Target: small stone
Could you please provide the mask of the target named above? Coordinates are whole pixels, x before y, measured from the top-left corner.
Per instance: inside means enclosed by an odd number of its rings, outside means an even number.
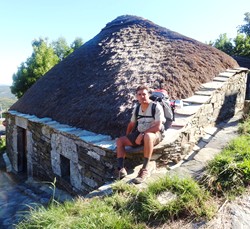
[[[157,200],[163,205],[164,205],[176,199],[177,197],[177,195],[167,191],[165,192],[164,192],[157,196]]]

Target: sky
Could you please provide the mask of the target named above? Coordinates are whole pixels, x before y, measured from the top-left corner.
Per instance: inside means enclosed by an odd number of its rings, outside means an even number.
[[[56,40],[60,37],[64,37],[69,45],[78,37],[82,38],[85,43],[96,35],[110,22],[119,16],[124,15],[133,15],[145,18],[161,26],[204,43],[218,39],[220,35],[226,33],[228,38],[235,38],[237,34],[237,27],[244,24],[244,14],[250,11],[250,0],[146,0],[45,0],[41,1],[27,0],[0,0],[0,26],[1,30],[0,43],[0,84],[12,85],[12,75],[16,73],[21,63],[26,61],[32,54],[32,48],[31,44],[34,39],[44,38],[48,38],[49,43]]]

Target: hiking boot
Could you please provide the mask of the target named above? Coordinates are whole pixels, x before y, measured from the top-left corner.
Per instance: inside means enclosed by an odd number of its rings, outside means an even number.
[[[149,173],[147,169],[143,169],[144,168],[140,169],[140,170],[136,178],[135,178],[131,181],[135,184],[139,184],[145,181],[147,177],[148,178],[149,177]]]
[[[121,168],[118,172],[118,176],[117,177],[118,179],[122,179],[127,176],[127,172],[125,168]]]

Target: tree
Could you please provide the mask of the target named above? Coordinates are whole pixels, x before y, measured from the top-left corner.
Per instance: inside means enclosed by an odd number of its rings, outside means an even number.
[[[248,12],[244,14],[245,16],[244,21],[247,23],[244,25],[240,25],[238,31],[240,33],[246,34],[246,36],[250,36],[250,13]]]
[[[226,33],[222,34],[221,34],[218,39],[217,39],[213,45],[218,49],[230,55],[234,54],[233,53],[233,44],[231,43],[231,39],[228,38]]]
[[[74,51],[78,48],[83,44],[83,42],[81,38],[76,38],[70,46],[68,46],[68,45],[65,38],[61,37],[56,41],[52,42],[52,46],[55,52],[60,59],[61,60],[63,60],[65,58]]]
[[[234,40],[235,45],[234,48],[234,55],[249,57],[250,57],[250,36],[245,36],[242,34],[238,34]]]
[[[68,45],[65,38],[61,37],[56,41],[52,42],[52,46],[56,54],[59,58],[61,60],[62,60],[72,52],[70,47]]]
[[[74,51],[79,48],[79,47],[83,45],[83,41],[81,37],[80,39],[79,37],[75,39],[71,45],[71,47]]]
[[[213,44],[213,46],[226,53],[230,55],[241,56],[250,57],[250,13],[248,12],[244,14],[245,16],[244,20],[246,24],[239,26],[238,32],[237,36],[233,40],[228,38],[226,34],[221,34],[219,38]]]
[[[43,39],[35,40],[32,43],[33,52],[31,57],[27,58],[26,62],[21,63],[18,69],[17,73],[13,74],[13,82],[11,88],[11,92],[18,98],[20,98],[33,84],[47,72],[56,64],[62,60],[78,48],[83,44],[82,38],[76,38],[73,43],[69,47],[64,37],[60,37],[58,40],[53,42],[50,45],[47,38]]]
[[[48,44],[47,39],[44,39],[40,38],[39,40],[35,40],[32,42],[33,52],[31,56],[25,61],[27,62],[22,63],[18,69],[17,74],[16,72],[13,76],[13,82],[11,88],[11,92],[18,98],[20,98],[36,81],[48,71],[56,64],[59,62],[59,58],[55,53],[53,48],[49,45]]]

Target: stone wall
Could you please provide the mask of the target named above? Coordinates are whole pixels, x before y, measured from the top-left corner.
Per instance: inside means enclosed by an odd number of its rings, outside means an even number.
[[[14,111],[7,112],[7,126],[6,130],[7,152],[15,172],[26,172],[29,178],[37,178],[42,181],[51,182],[56,178],[56,185],[72,193],[87,193],[99,187],[111,179],[116,165],[115,144],[115,140],[106,135],[102,135],[61,124],[48,118],[44,118],[40,119],[32,115],[24,114]],[[237,111],[242,110],[244,106],[246,87],[246,76],[249,69],[239,68],[233,70],[229,70],[214,78],[213,82],[203,84],[199,90],[191,97],[183,100],[184,106],[176,110],[176,119],[171,128],[166,131],[166,136],[161,144],[155,147],[154,152],[153,159],[158,161],[161,159],[168,158],[177,153],[183,156],[190,152],[203,136],[208,126],[214,126],[222,121],[232,117]],[[140,163],[141,154],[135,154],[138,156],[128,154],[127,165],[133,166],[137,163]],[[142,152],[140,148],[127,149],[130,151]]]
[[[211,82],[202,84],[199,90],[190,98],[183,99],[184,105],[182,108],[177,108],[175,112],[176,116],[175,122],[173,122],[172,127],[166,131],[164,140],[160,144],[155,147],[154,152],[153,159],[159,162],[162,161],[172,161],[176,162],[193,150],[205,134],[205,130],[206,128],[215,126],[221,122],[230,118],[236,113],[244,108],[246,89],[246,82],[248,70],[243,68],[229,70],[220,74]],[[128,148],[129,152],[133,153],[133,156],[127,155],[134,159],[134,153],[142,153],[143,147],[139,148],[141,149]]]
[[[111,178],[113,171],[113,166],[115,162],[115,154],[110,150],[95,146],[93,143],[82,140],[86,138],[99,139],[92,133],[62,125],[50,119],[39,119],[30,115],[26,115],[16,112],[10,111],[7,115],[7,128],[6,132],[7,152],[13,167],[13,171],[22,173],[23,169],[20,163],[18,148],[18,137],[17,128],[22,128],[25,132],[26,138],[24,141],[27,143],[26,148],[27,169],[23,172],[27,172],[30,178],[35,178],[47,182],[53,182],[56,177],[56,185],[72,193],[78,193],[76,192],[87,193],[95,189]],[[105,136],[99,136],[99,138],[105,138]]]
[[[215,77],[213,82],[203,84],[200,90],[196,92],[194,96],[190,98],[182,100],[190,104],[186,108],[192,109],[192,105],[197,110],[194,114],[186,116],[186,123],[182,129],[180,137],[181,141],[182,151],[186,148],[189,152],[204,134],[205,134],[204,129],[209,126],[214,126],[225,120],[226,120],[234,116],[236,113],[244,108],[245,95],[246,89],[246,72],[241,72],[227,71],[229,72],[222,73],[217,77]],[[183,111],[177,111],[177,113],[181,113]]]

